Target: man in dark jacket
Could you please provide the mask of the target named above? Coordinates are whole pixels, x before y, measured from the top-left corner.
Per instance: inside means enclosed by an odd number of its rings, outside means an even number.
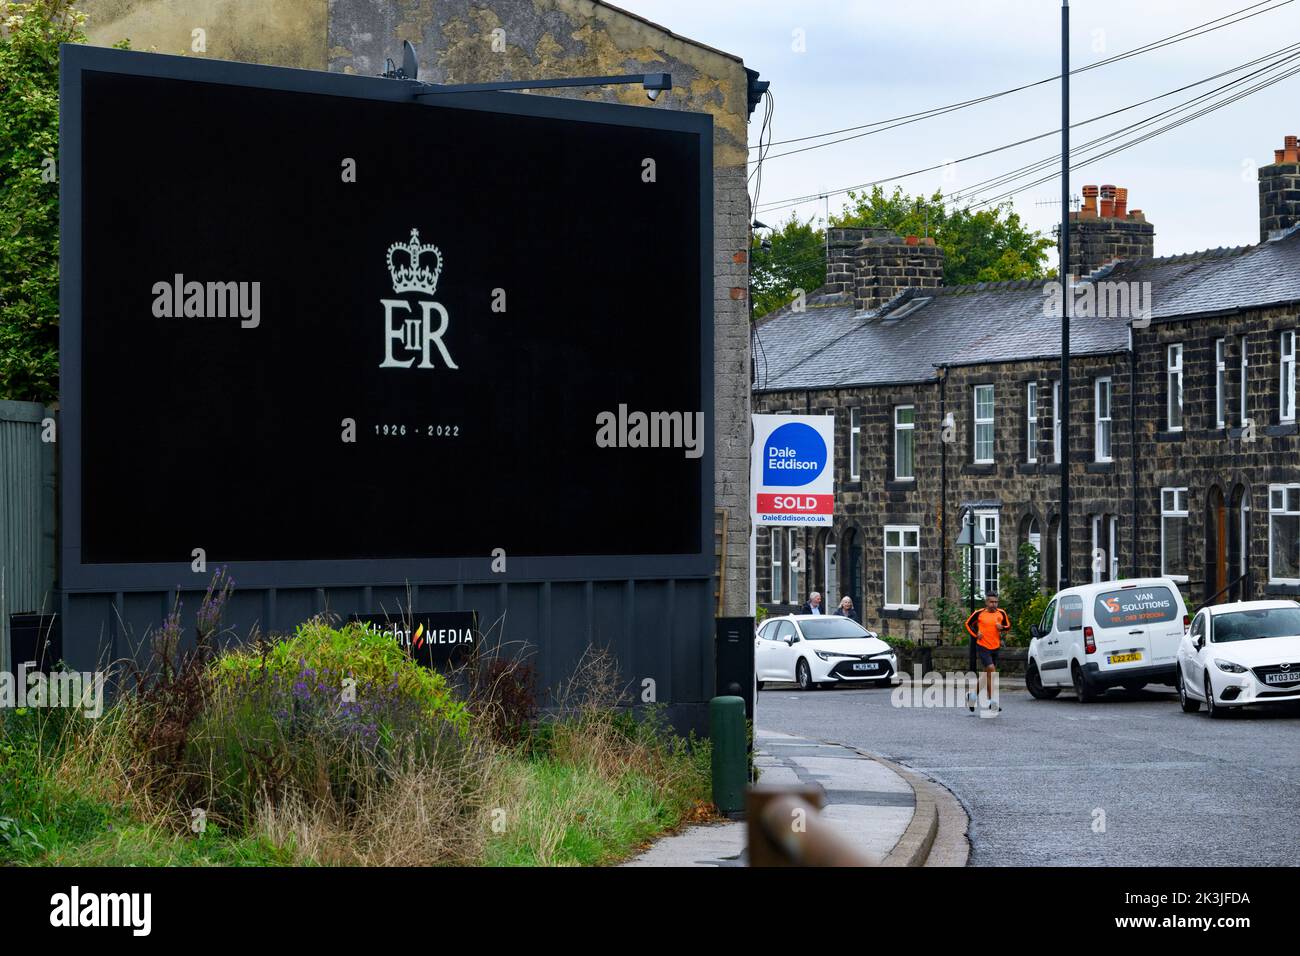
[[[808,601],[801,609],[800,613],[806,615],[819,615],[825,613],[821,607],[822,601],[822,595],[815,591],[810,593]]]

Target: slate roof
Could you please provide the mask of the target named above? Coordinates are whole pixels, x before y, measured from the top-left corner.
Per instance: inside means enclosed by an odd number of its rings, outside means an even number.
[[[753,353],[757,369],[755,391],[780,391],[927,381],[935,377],[935,365],[978,364],[1057,357],[1060,353],[1061,322],[1044,310],[1046,279],[908,291],[875,311],[858,313],[846,295],[810,295],[804,313],[784,308],[756,322]],[[1277,240],[1246,247],[1212,250],[1179,256],[1126,261],[1094,274],[1093,279],[1151,283],[1152,322],[1225,311],[1235,311],[1300,301],[1300,227]],[[1128,348],[1128,322],[1124,319],[1079,317],[1071,319],[1071,354],[1120,353]],[[910,299],[931,296],[931,301],[893,322],[890,318]]]

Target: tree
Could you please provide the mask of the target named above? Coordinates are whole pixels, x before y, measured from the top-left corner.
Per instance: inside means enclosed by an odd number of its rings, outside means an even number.
[[[849,192],[849,201],[838,216],[832,216],[831,227],[865,227],[888,228],[901,236],[932,236],[945,255],[944,283],[949,286],[983,282],[1039,278],[1047,274],[1045,266],[1048,251],[1056,246],[1053,239],[1026,228],[1009,201],[989,209],[949,208],[939,190],[929,197],[907,195],[898,187],[890,195],[877,185],[868,193]]]
[[[34,0],[23,3],[0,0],[0,398],[50,402],[58,395],[58,248],[59,228],[57,183],[59,43],[84,41],[84,15],[74,10],[71,0]]]
[[[800,222],[793,214],[790,219],[768,236],[770,249],[763,249],[756,236],[751,251],[751,291],[755,318],[791,303],[797,288],[809,292],[823,285],[825,277],[825,232],[813,227],[812,222]]]

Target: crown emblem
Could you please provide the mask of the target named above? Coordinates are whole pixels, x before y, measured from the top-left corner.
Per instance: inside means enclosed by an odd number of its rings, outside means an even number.
[[[412,228],[409,243],[395,243],[387,250],[387,263],[391,278],[394,292],[423,292],[431,294],[435,291],[443,263],[441,254],[437,247],[420,243],[418,229]],[[436,264],[431,268],[427,265],[421,265],[421,257],[430,253],[436,258]],[[405,258],[404,264],[395,263],[394,259],[395,253]]]

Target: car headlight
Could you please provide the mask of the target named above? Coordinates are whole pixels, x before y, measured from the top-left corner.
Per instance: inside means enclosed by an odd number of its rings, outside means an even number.
[[[1217,667],[1224,672],[1237,674],[1246,673],[1247,668],[1235,663],[1221,659],[1215,658],[1214,662]]]

